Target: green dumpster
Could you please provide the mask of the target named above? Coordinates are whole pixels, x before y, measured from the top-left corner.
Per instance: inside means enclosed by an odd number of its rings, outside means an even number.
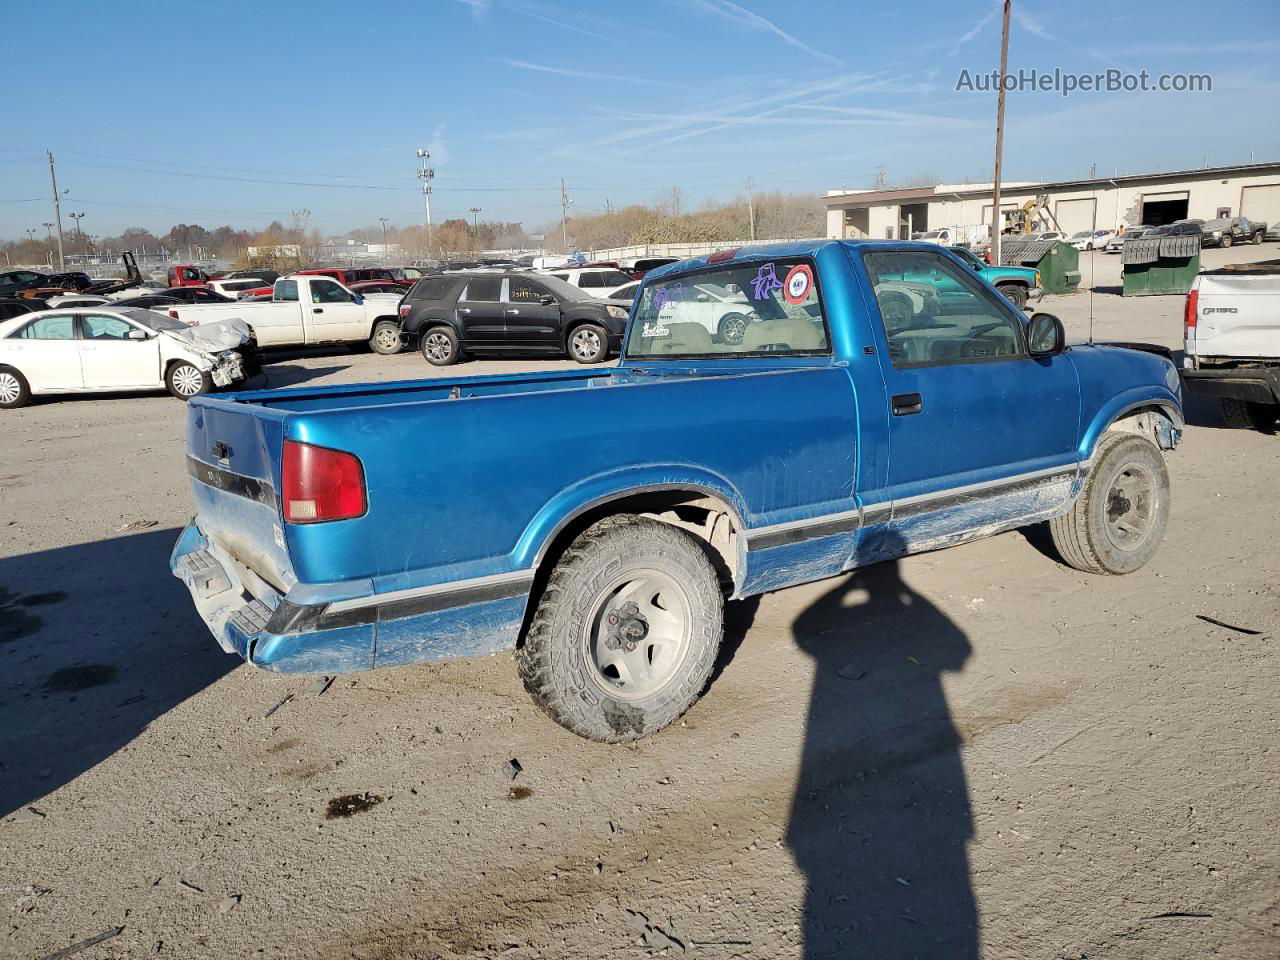
[[[1001,261],[1003,265],[1032,267],[1040,271],[1041,285],[1046,294],[1065,294],[1075,292],[1080,285],[1079,252],[1067,243],[1054,240],[1034,240],[1011,237],[1001,237]]]
[[[1148,238],[1140,237],[1125,242],[1122,248],[1124,296],[1162,295],[1183,295],[1188,293],[1200,267],[1201,239],[1199,235],[1172,235]]]

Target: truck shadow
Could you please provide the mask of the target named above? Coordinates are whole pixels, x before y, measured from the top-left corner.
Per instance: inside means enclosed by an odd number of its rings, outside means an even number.
[[[0,559],[0,817],[32,803],[103,761],[130,742],[154,720],[229,672],[240,660],[221,652],[196,616],[184,586],[167,572],[168,555],[179,531],[168,529]]]
[[[807,880],[803,921],[805,957],[944,957],[955,960],[978,957],[978,922],[966,850],[973,828],[959,739],[941,684],[944,672],[961,670],[971,651],[966,635],[932,604],[902,581],[897,561],[867,568],[841,581],[797,617],[793,627],[797,643],[816,663],[800,773],[785,841]]]

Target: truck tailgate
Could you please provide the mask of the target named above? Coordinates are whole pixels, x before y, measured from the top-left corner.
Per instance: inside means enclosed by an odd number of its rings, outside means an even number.
[[[1201,274],[1198,287],[1197,321],[1195,330],[1194,353],[1200,357],[1249,358],[1275,358],[1280,340],[1280,274],[1231,275],[1225,273]]]

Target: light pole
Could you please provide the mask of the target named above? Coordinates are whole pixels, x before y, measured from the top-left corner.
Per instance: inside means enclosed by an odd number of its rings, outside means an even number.
[[[389,222],[389,218],[385,217],[379,217],[382,227],[383,240],[382,245],[382,255],[385,259],[387,255],[387,223]]]
[[[46,227],[47,233],[47,238],[49,250],[49,262],[52,263],[53,248],[52,235],[52,227],[55,225],[51,222],[46,221],[42,223],[42,226]]]
[[[468,210],[473,216],[473,238],[478,238],[478,213],[482,211],[482,208],[472,207]]]
[[[1001,264],[1001,231],[1003,224],[1001,205],[1001,176],[1005,105],[1005,79],[1007,71],[1008,40],[1011,9],[1011,0],[1004,0],[1003,7],[1001,49],[995,144],[993,187],[992,235],[990,245],[991,263],[997,266]]]
[[[84,212],[72,212],[68,214],[76,223],[76,227],[75,231],[79,239],[82,249],[81,253],[85,258],[87,264],[87,255],[84,249],[84,235],[82,230],[81,219],[85,216]]]
[[[434,171],[429,165],[430,154],[428,150],[420,148],[416,151],[420,165],[417,175],[422,182],[427,250],[429,256],[432,237],[432,225],[430,203],[431,188],[430,182],[434,175]]]

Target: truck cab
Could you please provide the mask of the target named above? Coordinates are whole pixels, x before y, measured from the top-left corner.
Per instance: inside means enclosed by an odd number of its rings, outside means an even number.
[[[167,280],[169,287],[200,286],[206,285],[210,278],[206,272],[193,265],[177,265],[167,269]]]

